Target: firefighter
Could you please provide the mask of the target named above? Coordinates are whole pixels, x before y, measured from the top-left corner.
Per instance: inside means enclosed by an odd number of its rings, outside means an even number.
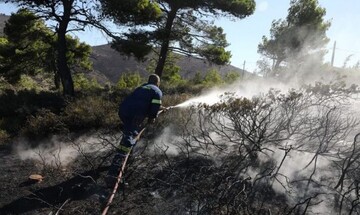
[[[107,182],[108,186],[112,186],[112,185],[116,179],[123,157],[130,151],[131,147],[135,145],[137,140],[136,138],[140,130],[140,126],[147,117],[148,119],[148,123],[154,123],[160,109],[167,109],[161,106],[162,92],[159,88],[160,84],[160,78],[157,74],[153,74],[148,77],[148,82],[142,85],[137,88],[120,104],[118,114],[120,118],[123,123],[123,137],[117,152],[110,167],[107,178]]]
[[[140,129],[139,127],[147,116],[148,120],[148,123],[153,123],[161,107],[162,92],[159,88],[160,83],[160,79],[158,75],[153,74],[148,77],[148,83],[142,85],[134,90],[134,92],[127,97],[120,105],[118,114],[123,123],[123,129],[124,137],[121,143],[121,145],[128,148],[136,144],[134,137],[137,136]]]

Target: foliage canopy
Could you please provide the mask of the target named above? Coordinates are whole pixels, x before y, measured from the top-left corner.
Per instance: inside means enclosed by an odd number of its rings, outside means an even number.
[[[127,30],[123,35],[113,42],[113,47],[119,51],[128,55],[132,54],[138,58],[142,58],[147,54],[155,47],[159,47],[160,51],[155,73],[162,76],[163,71],[168,53],[170,51],[206,59],[217,64],[225,64],[229,62],[231,56],[230,52],[225,50],[228,45],[222,28],[214,25],[212,20],[217,17],[222,16],[229,16],[241,19],[251,15],[255,9],[255,0],[186,0],[178,0],[174,1],[166,0],[157,1],[141,0],[126,0],[119,4],[118,1],[110,0],[101,1],[102,11],[107,17],[112,19],[118,24],[128,26]]]
[[[64,95],[74,95],[74,86],[67,56],[69,45],[67,41],[67,33],[70,31],[74,31],[83,30],[88,24],[97,25],[97,22],[94,14],[95,1],[75,0],[51,0],[47,1],[39,0],[34,1],[30,0],[10,0],[6,2],[16,3],[21,8],[26,8],[38,16],[54,22],[54,31],[57,36],[55,46],[56,50],[55,54],[56,58],[56,67],[59,79],[62,85]]]
[[[270,31],[270,38],[263,36],[262,41],[258,46],[258,52],[267,58],[271,59],[273,62],[272,68],[275,72],[279,70],[282,63],[292,63],[296,62],[297,65],[307,59],[315,57],[321,60],[325,52],[323,48],[329,40],[326,35],[326,31],[330,26],[330,22],[323,20],[326,13],[325,8],[320,7],[317,0],[291,0],[290,7],[288,10],[288,14],[285,20],[280,19],[273,21]]]
[[[28,10],[24,9],[20,9],[17,13],[11,15],[4,29],[5,36],[0,44],[0,63],[1,73],[9,82],[14,83],[20,80],[21,74],[32,75],[45,72],[52,73],[54,74],[55,85],[59,86],[58,79],[59,73],[56,65],[57,61],[56,53],[57,53],[56,45],[57,37],[50,29],[45,26],[44,21]],[[66,39],[68,46],[68,50],[66,54],[67,61],[70,67],[73,68],[90,69],[91,65],[89,58],[91,50],[90,46],[80,42],[67,35]]]

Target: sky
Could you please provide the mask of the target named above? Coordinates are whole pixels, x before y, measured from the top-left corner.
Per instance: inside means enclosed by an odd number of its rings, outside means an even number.
[[[227,39],[230,44],[226,49],[232,52],[231,65],[252,72],[256,69],[256,62],[261,57],[257,52],[257,48],[263,35],[269,36],[272,20],[285,19],[287,15],[290,2],[290,0],[256,0],[256,10],[253,15],[240,20],[233,21],[226,19],[221,19],[216,21],[217,25],[222,27],[227,36]],[[327,32],[330,41],[327,46],[328,53],[325,57],[325,62],[330,62],[333,50],[334,43],[336,40],[336,45],[334,62],[334,66],[338,67],[342,67],[347,57],[351,56],[348,65],[353,65],[360,60],[360,29],[357,24],[360,20],[360,0],[318,0],[320,6],[326,8],[326,13],[325,20],[331,21],[331,26]],[[106,44],[111,40],[102,33],[93,29],[88,29],[87,31],[76,33],[76,36],[82,41],[94,46],[99,45]],[[0,3],[0,12],[9,15],[13,12],[16,12],[16,7],[8,4]]]

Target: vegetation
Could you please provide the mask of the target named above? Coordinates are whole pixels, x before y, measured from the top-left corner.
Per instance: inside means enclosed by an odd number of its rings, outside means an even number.
[[[1,39],[0,52],[0,73],[5,79],[11,83],[18,83],[23,75],[29,75],[34,76],[39,75],[47,76],[43,73],[53,73],[53,82],[58,90],[60,86],[59,71],[56,65],[57,61],[55,52],[57,54],[56,45],[57,38],[51,30],[45,26],[44,21],[31,12],[25,9],[21,9],[16,13],[11,15],[4,28],[5,37]],[[91,50],[90,46],[84,43],[80,43],[78,39],[67,36],[66,39],[68,48],[66,54],[67,62],[68,66],[74,70],[87,70],[91,68],[91,63],[89,59]]]
[[[359,154],[358,145],[360,141],[358,131],[359,121],[353,117],[353,112],[348,112],[348,105],[359,88],[348,88],[340,83],[328,85],[317,83],[300,89],[282,93],[271,89],[267,94],[249,98],[236,97],[228,93],[223,101],[211,106],[204,105],[182,109],[175,109],[160,117],[155,126],[150,126],[139,144],[125,174],[126,180],[130,182],[124,194],[126,198],[143,201],[124,201],[119,194],[115,199],[111,211],[115,213],[124,212],[143,214],[171,214],[175,213],[218,214],[311,214],[315,213],[342,214],[359,210],[357,189]],[[7,212],[17,213],[42,210],[48,213],[57,209],[63,202],[57,194],[61,193],[61,198],[74,198],[70,188],[80,181],[86,188],[85,194],[98,191],[105,173],[104,161],[109,160],[108,147],[120,140],[117,133],[107,131],[94,136],[95,143],[90,143],[90,139],[77,141],[72,137],[71,146],[79,151],[79,156],[71,166],[66,166],[66,173],[61,171],[64,167],[60,159],[61,149],[53,153],[57,166],[51,168],[44,159],[40,165],[44,174],[50,175],[51,171],[56,172],[61,175],[46,180],[38,186],[46,186],[20,201],[26,206],[32,198],[41,194],[48,204],[36,201],[28,207],[14,207],[15,203],[8,204],[3,209]],[[110,126],[118,123],[116,115],[116,102],[93,95],[79,98],[69,102],[61,114],[55,114],[48,110],[42,109],[27,120],[28,124],[22,132],[35,136],[53,132],[64,132],[68,129],[86,129]],[[87,210],[99,212],[101,207],[96,198],[82,197],[68,205],[63,211],[74,210],[84,215]],[[164,105],[177,104],[187,99],[186,95],[177,94],[165,98]],[[62,178],[72,170],[74,176],[64,183],[49,181]],[[86,151],[85,144],[95,148],[95,151]],[[334,207],[322,207],[329,204]],[[46,155],[39,152],[40,157]]]
[[[56,134],[63,134],[91,129],[116,129],[120,123],[117,114],[117,107],[119,102],[135,88],[145,82],[144,78],[137,74],[123,74],[116,85],[109,90],[99,84],[96,80],[88,78],[82,73],[74,74],[74,85],[79,94],[72,99],[67,99],[60,96],[57,92],[49,91],[49,87],[43,87],[48,84],[44,81],[38,82],[29,76],[22,75],[17,85],[5,84],[8,82],[1,82],[3,87],[0,91],[0,98],[2,102],[0,106],[0,127],[4,141],[16,136],[21,135],[33,139],[39,139]],[[199,94],[203,89],[212,87],[216,85],[230,83],[235,80],[233,79],[226,83],[216,70],[211,70],[203,77],[201,82],[194,84],[194,81],[181,79],[175,83],[175,78],[171,77],[164,81],[162,88],[165,93],[165,104],[169,106],[178,104],[189,98]],[[233,73],[229,73],[229,75],[237,76]]]
[[[134,89],[139,86],[144,82],[143,78],[137,73],[131,74],[133,73],[128,73],[126,74],[122,74],[115,87],[120,90],[131,89],[129,90]]]
[[[123,34],[123,36],[114,41],[113,45],[116,50],[126,54],[132,54],[139,58],[143,57],[154,47],[160,47],[159,57],[156,64],[155,73],[161,77],[163,73],[165,64],[169,51],[202,57],[216,64],[224,64],[228,63],[231,56],[229,51],[225,51],[227,44],[223,29],[212,24],[210,17],[228,16],[242,19],[252,14],[255,9],[255,1],[251,0],[238,0],[194,1],[190,0],[182,1],[171,1],[165,0],[159,1],[137,0],[128,0],[119,5],[117,1],[111,0],[101,1],[103,13],[120,25],[130,27],[129,31]]]
[[[191,109],[173,124],[171,138],[167,139],[166,147],[162,147],[161,141],[154,143],[156,165],[162,166],[142,178],[145,182],[139,181],[135,186],[143,190],[147,184],[155,181],[161,185],[155,188],[159,196],[172,196],[164,200],[162,209],[165,214],[170,214],[172,209],[171,204],[177,204],[177,211],[184,213],[191,211],[197,214],[274,214],[310,214],[318,212],[322,203],[336,205],[334,208],[320,209],[321,213],[339,213],[358,210],[355,176],[359,170],[347,169],[342,165],[348,162],[349,150],[354,163],[359,162],[357,155],[360,151],[354,146],[359,143],[358,135],[348,135],[358,128],[359,121],[343,113],[344,104],[352,100],[350,95],[356,92],[339,85],[326,85],[319,83],[300,90],[293,90],[285,94],[272,90],[266,95],[251,98],[237,98],[230,95],[225,101],[213,106],[203,106],[200,110],[196,108]],[[177,187],[177,194],[169,195],[174,191],[173,187]],[[177,153],[173,154],[172,147],[178,148]],[[174,116],[169,116],[169,120],[174,121]],[[349,144],[341,144],[345,139]],[[337,185],[345,182],[346,186]],[[136,161],[140,166],[142,161]],[[179,198],[181,203],[175,203]],[[330,198],[335,194],[337,198]],[[137,173],[143,172],[140,168]],[[122,209],[128,208],[125,204]]]
[[[135,147],[124,176],[129,182],[123,195],[126,199],[116,196],[111,209],[114,214],[345,214],[360,213],[360,195],[359,191],[360,163],[358,103],[359,86],[346,84],[348,80],[359,80],[359,65],[349,68],[334,69],[320,62],[321,72],[338,77],[338,82],[324,84],[319,82],[282,92],[272,89],[262,94],[246,98],[225,92],[221,101],[211,106],[204,104],[174,109],[161,115],[154,125],[148,125],[139,143]],[[89,68],[89,46],[65,35],[66,59],[59,63],[58,47],[64,40],[59,39],[62,29],[54,35],[37,16],[27,10],[21,10],[12,16],[6,26],[5,37],[0,38],[0,146],[14,146],[18,137],[29,141],[36,152],[36,161],[21,162],[2,152],[0,157],[2,177],[0,214],[55,214],[59,212],[66,214],[99,214],[103,205],[99,200],[103,194],[104,177],[113,152],[121,138],[120,131],[121,123],[117,115],[118,105],[133,89],[146,80],[137,72],[122,74],[116,84],[107,87],[87,75],[84,71]],[[153,61],[147,69],[151,71],[163,71],[161,88],[164,92],[163,106],[177,105],[215,86],[227,86],[242,78],[240,74],[232,71],[222,77],[218,70],[211,70],[204,74],[198,73],[190,80],[182,78],[174,56],[168,49],[180,47],[187,51],[205,51],[198,55],[219,63],[227,62],[229,56],[224,50],[226,41],[222,30],[214,26],[204,28],[208,20],[197,19],[200,12],[215,15],[231,15],[242,18],[253,13],[254,1],[172,1],[126,0],[120,5],[108,0],[102,2],[104,13],[125,25],[137,24],[138,32],[130,31],[120,41],[128,51],[139,57],[156,44],[151,39],[160,38],[160,57],[166,51],[160,61]],[[283,54],[288,53],[299,61],[309,55],[322,56],[322,52],[315,53],[327,40],[325,32],[329,24],[323,21],[325,10],[317,6],[317,1],[293,0],[286,21],[274,22],[270,39],[265,38],[260,46],[264,56],[274,60],[273,68],[268,68],[267,61],[261,62],[265,72],[281,75],[282,66],[291,69],[297,65]],[[55,12],[63,4],[77,1],[20,1],[36,10],[51,9],[49,3],[55,3]],[[30,172],[41,172],[46,178],[42,183],[32,184],[24,181]],[[313,34],[293,34],[300,29],[320,35],[321,45],[303,42]],[[194,32],[203,33],[206,43],[194,48],[189,35]],[[78,92],[72,97],[64,96],[49,86],[50,80],[57,82],[59,76],[66,95]],[[68,163],[61,159],[62,152],[70,154],[68,146],[77,152],[76,158],[65,157]],[[150,42],[138,52],[133,52],[134,41]],[[61,146],[55,150],[50,140],[57,137],[54,145]],[[60,72],[61,64],[65,62],[68,68]],[[59,23],[59,28],[64,28],[65,19]],[[80,138],[81,134],[89,135],[84,140]],[[69,19],[65,16],[53,15],[58,18]]]
[[[263,36],[262,42],[258,46],[258,52],[272,61],[271,72],[272,70],[273,75],[279,75],[281,72],[282,64],[285,64],[289,68],[296,70],[297,67],[308,60],[315,58],[317,62],[322,62],[322,58],[325,54],[324,47],[329,40],[326,36],[326,32],[330,26],[330,22],[324,21],[324,17],[327,11],[324,8],[320,7],[317,0],[292,0],[290,6],[286,20],[279,19],[273,21],[270,31],[270,38]]]
[[[11,0],[7,2],[17,3],[19,7],[28,9],[37,16],[51,20],[56,23],[54,31],[56,35],[56,39],[54,44],[52,44],[53,49],[57,52],[53,53],[55,58],[52,58],[55,63],[56,71],[62,85],[64,95],[74,96],[74,87],[69,63],[68,54],[71,49],[67,36],[68,32],[76,30],[82,30],[89,24],[96,25],[95,19],[93,15],[94,13],[93,7],[95,6],[93,1],[73,0],[60,0],[43,1],[21,0]],[[73,23],[76,27],[72,29],[68,27]]]
[[[82,92],[96,91],[101,89],[104,87],[102,86],[101,86],[95,78],[92,78],[91,80],[84,75],[86,74],[80,73],[74,75],[74,86],[75,90]]]

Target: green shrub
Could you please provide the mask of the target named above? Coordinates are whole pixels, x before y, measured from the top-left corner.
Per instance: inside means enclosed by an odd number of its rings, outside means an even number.
[[[0,95],[0,117],[2,121],[0,128],[6,131],[10,136],[14,136],[18,134],[21,129],[26,125],[27,121],[30,116],[34,116],[38,113],[40,109],[47,109],[54,113],[59,114],[64,105],[64,101],[59,94],[51,92],[45,92],[43,91],[37,92],[34,90],[25,90],[17,91],[6,89]]]
[[[196,72],[195,76],[188,82],[194,86],[197,86],[197,88],[205,88],[212,87],[216,85],[220,85],[224,83],[224,81],[221,76],[219,72],[215,69],[211,69],[206,73],[204,77],[202,76],[200,72]]]
[[[163,86],[169,86],[176,87],[180,85],[185,84],[187,81],[183,79],[182,78],[180,74],[180,67],[176,65],[175,66],[175,61],[174,61],[170,63],[168,61],[164,68],[163,75],[161,79],[161,81]]]
[[[211,86],[223,84],[224,82],[221,76],[217,70],[215,69],[211,69],[211,70],[207,72],[204,78],[204,81],[201,83],[207,86]]]
[[[51,134],[67,131],[66,127],[59,116],[47,109],[41,109],[33,116],[29,116],[27,119],[25,126],[22,128],[20,133],[25,136],[33,139],[34,138],[36,139],[46,137]]]
[[[102,88],[102,86],[98,83],[96,79],[90,79],[86,77],[84,73],[78,73],[73,76],[74,88],[75,90],[80,91],[92,91],[97,90]]]
[[[190,82],[196,85],[201,84],[203,82],[203,78],[201,74],[199,73],[201,72],[196,72],[194,77],[190,80]]]
[[[187,81],[183,79],[182,78],[179,74],[176,74],[172,76],[167,79],[162,79],[161,84],[163,87],[168,88],[175,88],[180,87],[188,83],[187,82]]]
[[[41,89],[40,85],[32,78],[29,76],[25,75],[21,75],[19,82],[16,84],[16,88],[20,90],[29,90],[40,91]]]
[[[137,87],[144,82],[140,75],[137,73],[126,73],[121,75],[116,85],[116,89],[120,90],[127,89],[133,89]]]
[[[164,94],[164,95],[168,95],[187,94],[191,94],[192,96],[200,94],[205,87],[204,85],[200,84],[193,84],[192,82],[186,81],[188,82],[184,82],[175,86],[163,85],[162,83],[160,87],[161,88]]]
[[[231,71],[227,73],[224,78],[225,83],[226,83],[230,84],[235,82],[235,81],[240,79],[240,75],[239,73],[234,71]]]
[[[64,123],[68,126],[71,131],[86,129],[91,128],[110,127],[115,125],[119,123],[117,113],[117,104],[106,99],[102,97],[96,96],[87,96],[85,97],[76,99],[68,104],[65,108],[63,114],[63,119]]]

